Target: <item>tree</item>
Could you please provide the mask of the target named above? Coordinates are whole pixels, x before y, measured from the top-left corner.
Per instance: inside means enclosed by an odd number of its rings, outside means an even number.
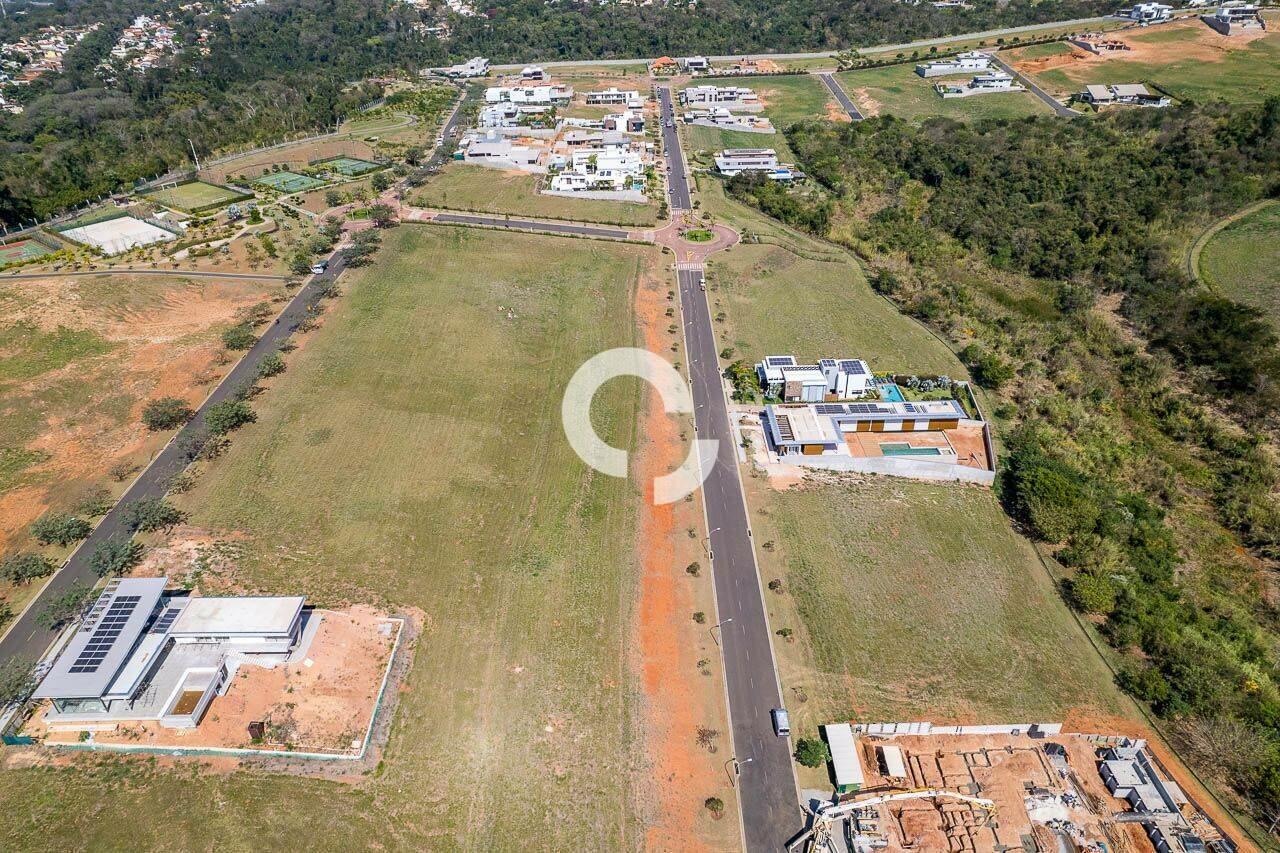
[[[713,796],[707,798],[704,802],[704,806],[711,814],[714,819],[718,820],[723,816],[725,809],[725,804],[720,798]]]
[[[382,228],[387,227],[393,223],[395,218],[395,213],[389,204],[380,203],[368,207],[369,216],[375,227]]]
[[[331,208],[339,206],[342,202],[342,194],[338,191],[334,189],[330,189],[325,192],[324,197],[326,205]]]
[[[195,415],[194,410],[181,399],[176,397],[163,397],[148,402],[142,411],[142,419],[145,426],[152,431],[159,431],[173,428],[185,423]]]
[[[41,626],[51,630],[58,629],[79,616],[86,607],[93,591],[91,587],[77,580],[65,591],[53,597],[37,617],[36,621]]]
[[[20,553],[7,556],[0,563],[0,577],[12,583],[24,583],[33,579],[46,576],[53,573],[55,566],[53,562],[44,556],[32,553]]]
[[[136,531],[149,532],[171,528],[185,520],[186,514],[162,498],[145,498],[127,505],[125,515],[127,524]]]
[[[124,574],[140,562],[143,550],[142,545],[132,539],[112,538],[98,546],[90,558],[90,566],[99,577],[104,577]]]
[[[232,431],[245,424],[256,421],[256,415],[246,403],[240,400],[224,400],[209,407],[206,413],[205,422],[212,435],[222,435]]]
[[[64,513],[47,513],[34,521],[30,528],[32,534],[41,544],[48,545],[54,544],[62,546],[68,546],[86,537],[92,529],[92,524],[76,516]]]
[[[306,275],[310,273],[311,265],[311,256],[306,250],[300,249],[291,256],[289,263],[289,271],[297,275]]]
[[[795,759],[804,766],[814,768],[821,766],[829,761],[831,757],[828,745],[819,738],[800,738],[797,742],[795,753]]]
[[[248,350],[256,343],[257,337],[248,323],[241,323],[224,331],[221,336],[224,346],[230,350]]]
[[[0,664],[0,711],[13,702],[24,700],[28,697],[35,686],[34,668],[31,662],[14,657]]]
[[[268,378],[284,372],[286,368],[283,358],[277,353],[270,353],[260,361],[257,370],[257,376],[260,378]]]
[[[386,191],[392,184],[392,178],[387,172],[378,172],[372,176],[370,183],[373,189],[378,192]]]

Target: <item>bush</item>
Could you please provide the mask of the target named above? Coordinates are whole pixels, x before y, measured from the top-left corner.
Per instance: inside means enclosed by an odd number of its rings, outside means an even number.
[[[126,523],[134,530],[149,532],[171,528],[185,520],[186,514],[162,498],[147,498],[129,504],[126,509]]]
[[[804,766],[812,768],[820,767],[828,762],[831,757],[828,745],[820,739],[814,738],[800,738],[797,743],[795,753],[795,759]]]
[[[32,523],[30,529],[32,534],[41,544],[67,546],[84,539],[92,531],[92,526],[89,522],[72,515],[61,513],[47,513]]]
[[[712,815],[717,820],[723,816],[725,810],[725,806],[723,802],[720,798],[712,796],[707,798],[704,802],[704,806]]]
[[[104,577],[123,574],[133,568],[140,562],[143,550],[141,544],[129,539],[111,539],[99,546],[90,557],[90,566],[99,577]]]
[[[221,338],[225,347],[230,350],[248,350],[258,341],[251,326],[247,323],[242,323],[225,330],[222,334]]]
[[[78,616],[84,609],[93,592],[92,587],[77,581],[68,590],[49,601],[45,608],[37,617],[36,622],[47,629],[54,630],[66,624]]]
[[[257,376],[260,378],[267,378],[278,375],[284,372],[286,368],[283,358],[277,353],[271,353],[264,357],[259,364],[257,370]]]
[[[206,424],[213,435],[222,435],[236,429],[245,424],[256,421],[256,415],[246,403],[240,400],[226,400],[210,406],[206,413]]]
[[[181,399],[174,397],[163,397],[147,403],[142,412],[142,419],[145,426],[152,431],[157,431],[169,429],[182,425],[194,416],[194,411]]]
[[[82,516],[95,517],[104,515],[115,505],[115,500],[106,488],[97,488],[86,494],[75,507],[75,511]]]
[[[33,579],[46,576],[53,573],[55,566],[53,562],[44,556],[31,553],[20,553],[7,556],[0,563],[0,577],[12,583],[24,583]]]
[[[30,662],[17,658],[13,658],[0,665],[0,710],[13,702],[26,699],[34,688],[35,682],[33,667]]]

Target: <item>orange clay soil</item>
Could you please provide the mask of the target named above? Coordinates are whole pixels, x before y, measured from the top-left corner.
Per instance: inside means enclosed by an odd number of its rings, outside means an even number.
[[[18,540],[32,520],[49,509],[68,509],[94,485],[104,483],[107,471],[118,461],[143,462],[168,439],[169,433],[149,434],[139,420],[147,400],[174,395],[195,406],[231,365],[218,363],[221,346],[214,332],[234,322],[243,309],[269,298],[279,286],[261,282],[185,282],[118,275],[112,281],[122,287],[138,288],[145,295],[100,305],[101,283],[96,280],[59,278],[3,283],[0,300],[5,325],[22,322],[50,332],[60,327],[92,331],[115,346],[110,351],[7,387],[0,397],[0,418],[10,404],[39,399],[60,381],[72,377],[86,380],[89,398],[47,405],[40,433],[24,447],[47,455],[47,459],[26,472],[36,481],[0,494],[0,550]],[[92,402],[124,395],[130,402],[121,419],[103,414],[88,417],[83,412]],[[4,292],[20,295],[11,302],[4,299]]]
[[[650,775],[639,787],[646,793],[647,850],[705,850],[737,848],[739,836],[733,793],[720,766],[731,754],[718,656],[704,626],[694,623],[691,615],[700,609],[713,622],[709,569],[699,547],[700,538],[689,538],[686,529],[702,530],[703,521],[695,501],[658,506],[652,504],[652,479],[676,468],[689,446],[678,433],[681,423],[666,415],[657,394],[650,394],[641,432],[649,440],[640,453],[638,470],[645,494],[639,518],[642,576],[635,645],[642,677],[644,732]],[[674,285],[659,272],[643,278],[636,297],[637,316],[648,350],[668,354],[674,337],[663,330],[678,319],[664,317],[665,308],[676,305],[664,296]],[[714,821],[702,803],[713,795],[726,803],[725,817]],[[699,726],[717,730],[714,753],[696,743]],[[688,575],[684,568],[696,559],[704,566],[698,578]],[[697,662],[708,660],[702,675]]]

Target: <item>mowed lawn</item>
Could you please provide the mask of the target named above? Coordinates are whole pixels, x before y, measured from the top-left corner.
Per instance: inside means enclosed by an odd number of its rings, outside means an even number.
[[[1066,95],[1081,91],[1085,85],[1142,82],[1156,85],[1176,98],[1204,103],[1220,99],[1233,103],[1260,103],[1270,95],[1280,94],[1280,34],[1269,32],[1265,37],[1244,41],[1218,35],[1201,22],[1194,21],[1135,34],[1125,39],[1146,49],[1142,59],[1128,58],[1123,54],[1108,57],[1103,61],[1087,61],[1035,73],[1036,81],[1056,94]],[[1273,30],[1280,21],[1273,17],[1270,25]]]
[[[923,78],[915,73],[913,63],[839,73],[836,79],[863,113],[870,116],[891,114],[906,120],[920,120],[934,116],[942,116],[962,121],[974,121],[982,119],[1016,119],[1033,115],[1050,115],[1050,109],[1029,92],[1002,93],[961,98],[943,99],[932,87],[939,82],[955,83],[968,81],[974,74],[964,74],[939,78]]]
[[[776,543],[760,550],[764,578],[782,578],[786,594],[767,596],[772,627],[793,629],[793,642],[778,642],[785,689],[807,695],[807,703],[790,702],[804,729],[834,719],[999,722],[1061,720],[1070,709],[1123,714],[1124,707],[1108,671],[1073,620],[1029,544],[1013,532],[991,491],[976,487],[871,477],[861,482],[810,486],[779,493],[751,484],[759,510],[753,516],[757,541]]]
[[[173,187],[147,193],[145,197],[165,206],[184,211],[192,211],[201,210],[243,198],[245,194],[224,187],[199,181],[194,181]]]
[[[1274,203],[1228,225],[1211,238],[1201,253],[1199,263],[1201,278],[1227,296],[1263,310],[1275,324],[1280,325],[1280,203]]]
[[[129,785],[112,785],[85,773],[20,771],[0,773],[0,800],[21,804],[0,827],[0,849],[289,849],[304,838],[311,849],[631,849],[642,843],[630,775],[641,766],[627,646],[637,577],[635,509],[641,496],[630,482],[591,473],[569,448],[560,425],[561,391],[582,361],[609,347],[633,345],[633,285],[650,249],[611,243],[407,224],[387,234],[378,262],[341,280],[345,294],[274,386],[254,402],[260,420],[236,434],[232,447],[181,501],[197,526],[245,535],[247,552],[234,580],[242,589],[304,593],[320,604],[367,601],[422,612],[422,632],[382,766],[357,785],[247,772],[225,775],[130,773]],[[616,446],[631,446],[642,387],[624,380],[599,393],[592,413],[603,438]]]
[[[533,175],[459,163],[449,163],[423,187],[413,199],[414,203],[427,206],[471,211],[606,223],[624,226],[648,226],[656,223],[657,205],[652,203],[638,203],[547,195],[537,192],[538,178]]]

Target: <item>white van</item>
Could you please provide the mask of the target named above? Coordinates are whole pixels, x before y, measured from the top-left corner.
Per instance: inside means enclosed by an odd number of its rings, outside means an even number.
[[[784,709],[780,708],[776,708],[771,710],[771,718],[775,734],[780,737],[789,737],[790,733],[788,712]]]

